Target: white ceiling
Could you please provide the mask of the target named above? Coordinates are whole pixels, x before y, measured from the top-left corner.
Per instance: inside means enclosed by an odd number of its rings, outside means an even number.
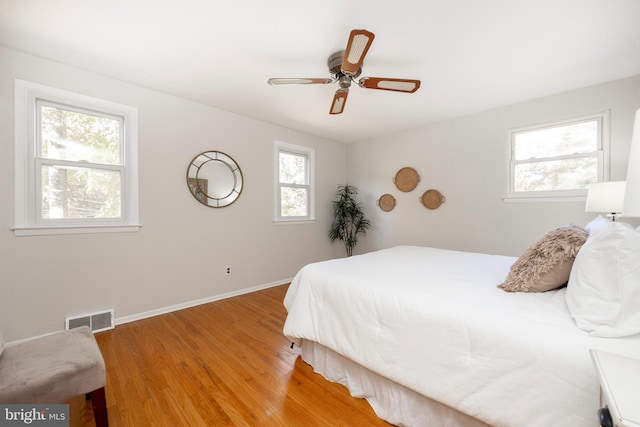
[[[0,0],[0,41],[2,45],[226,110],[341,142],[355,142],[433,122],[624,77],[640,74],[640,0],[327,0],[314,2],[289,0]],[[325,62],[330,54],[345,48],[350,29],[364,28],[377,35],[363,66],[363,76],[413,78],[422,80],[422,86],[414,95],[352,87],[343,115],[330,116],[328,112],[337,84],[270,86],[266,83],[269,77],[329,77]]]

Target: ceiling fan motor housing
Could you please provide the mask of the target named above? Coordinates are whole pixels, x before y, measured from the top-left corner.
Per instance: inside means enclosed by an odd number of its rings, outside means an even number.
[[[345,52],[346,51],[342,50],[331,55],[328,59],[327,64],[330,72],[336,79],[341,80],[341,77],[346,76],[342,69],[342,65]],[[361,66],[356,72],[350,75],[351,78],[357,78],[362,72]]]

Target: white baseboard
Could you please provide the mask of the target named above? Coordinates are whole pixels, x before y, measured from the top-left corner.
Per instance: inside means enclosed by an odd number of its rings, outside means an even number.
[[[269,288],[286,284],[291,282],[293,278],[286,279],[236,291],[204,298],[162,308],[136,314],[115,318],[114,321],[114,326],[172,312],[191,307],[250,293]],[[24,342],[54,334],[65,329],[63,329],[33,337],[18,340],[6,343],[6,346],[9,347],[20,344]]]
[[[114,325],[119,325],[176,311],[212,302],[250,293],[269,288],[286,284],[291,282],[294,278],[290,278],[282,281],[273,282],[223,294],[203,298],[149,311],[121,317],[114,318]]]

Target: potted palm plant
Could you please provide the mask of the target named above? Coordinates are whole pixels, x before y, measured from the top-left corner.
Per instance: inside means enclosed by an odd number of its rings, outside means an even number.
[[[337,239],[343,241],[348,256],[351,256],[353,249],[356,245],[358,240],[357,236],[360,232],[365,233],[370,226],[370,222],[365,216],[360,205],[355,198],[358,192],[357,187],[347,184],[345,185],[339,185],[336,192],[336,200],[333,201],[333,206],[334,218],[329,232],[329,236],[332,242]]]

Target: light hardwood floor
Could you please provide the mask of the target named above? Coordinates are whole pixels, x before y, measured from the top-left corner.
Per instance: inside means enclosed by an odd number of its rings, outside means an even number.
[[[299,348],[291,349],[282,329],[286,313],[282,303],[288,285],[284,285],[122,325],[96,336],[107,366],[106,394],[109,420],[112,427],[176,426],[390,426],[378,418],[365,400],[351,397],[345,387],[327,381],[299,358]],[[82,426],[94,426],[89,402],[81,401],[78,417]]]

